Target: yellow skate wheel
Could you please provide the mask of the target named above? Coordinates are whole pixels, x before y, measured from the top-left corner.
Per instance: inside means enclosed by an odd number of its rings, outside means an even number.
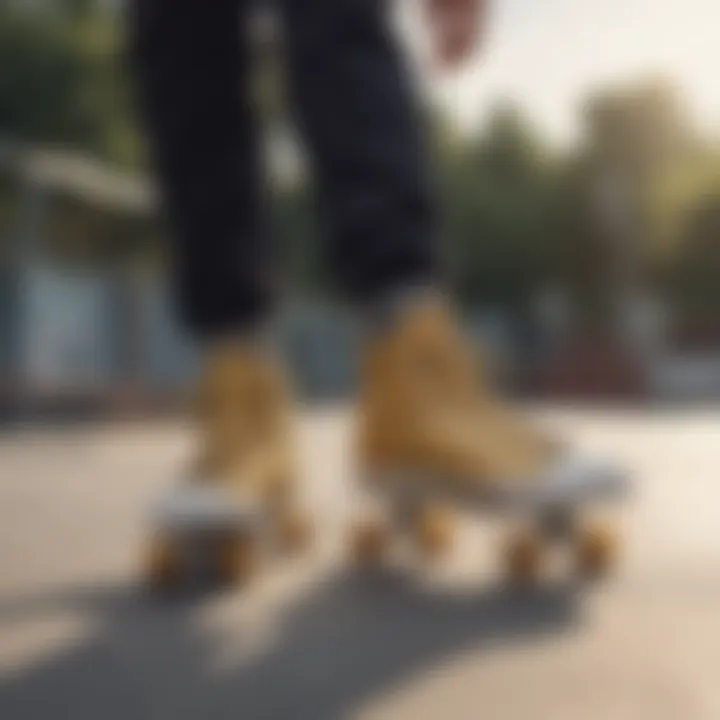
[[[147,557],[145,573],[146,584],[153,590],[158,591],[168,590],[178,585],[182,578],[183,566],[181,554],[176,546],[166,538],[158,537],[151,541]]]
[[[307,548],[312,540],[313,532],[313,526],[308,517],[299,511],[290,511],[282,512],[278,518],[277,523],[277,528],[281,549],[285,552],[293,554],[301,552]]]
[[[578,534],[576,548],[578,569],[583,575],[594,578],[602,577],[608,573],[616,563],[618,552],[618,539],[612,527],[608,524],[597,523],[582,528]]]
[[[362,568],[371,569],[379,567],[387,555],[390,545],[389,531],[382,523],[373,521],[365,521],[356,525],[352,530],[351,537],[351,549],[355,560]]]
[[[219,539],[215,548],[215,565],[218,579],[221,583],[231,585],[247,583],[257,571],[259,564],[258,550],[256,540],[248,535],[239,537],[228,537]]]
[[[414,521],[413,531],[415,543],[423,558],[427,560],[436,560],[447,554],[452,546],[455,528],[455,520],[452,513],[449,509],[434,505],[429,505],[422,508],[418,513]]]
[[[507,575],[509,580],[513,586],[522,587],[532,587],[538,583],[542,574],[545,547],[542,538],[539,534],[528,531],[514,535],[508,543],[505,553],[505,559]]]

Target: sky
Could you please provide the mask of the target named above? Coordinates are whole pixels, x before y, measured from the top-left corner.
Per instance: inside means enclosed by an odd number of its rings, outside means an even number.
[[[576,132],[576,109],[584,91],[592,87],[618,84],[653,75],[668,77],[677,84],[695,119],[702,129],[717,135],[720,127],[720,0],[490,0],[494,5],[484,51],[471,59],[460,72],[438,84],[436,91],[461,126],[470,127],[477,124],[499,96],[513,98],[528,108],[542,129],[559,142],[571,140]]]

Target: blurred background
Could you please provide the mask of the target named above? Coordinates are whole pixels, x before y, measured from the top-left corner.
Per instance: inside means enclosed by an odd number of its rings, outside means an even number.
[[[419,83],[425,90],[428,130],[445,216],[448,264],[472,334],[484,340],[503,369],[502,380],[519,393],[539,396],[636,400],[720,399],[720,88],[715,78],[720,56],[714,33],[720,13],[713,0],[544,0],[497,0],[486,47],[457,75],[439,80],[425,71],[420,52],[415,55]],[[174,405],[194,363],[193,350],[174,323],[167,277],[167,242],[133,115],[131,84],[123,54],[122,0],[4,0],[0,4],[0,417],[7,419],[52,413],[142,414]],[[324,399],[343,398],[353,386],[356,335],[350,317],[335,300],[323,261],[322,223],[315,216],[312,189],[284,99],[282,53],[270,14],[257,14],[257,109],[265,118],[268,158],[272,171],[276,231],[290,290],[282,315],[281,336],[306,397]],[[409,2],[398,20],[410,48],[421,44]]]
[[[358,327],[337,296],[324,263],[322,224],[284,93],[282,46],[268,12],[258,13],[255,36],[257,108],[264,121],[277,241],[288,281],[279,324],[281,340],[305,398],[318,403],[300,414],[301,488],[319,529],[317,553],[272,567],[252,588],[175,603],[154,603],[138,593],[150,506],[188,464],[187,426],[166,413],[182,406],[195,351],[174,320],[168,274],[168,243],[133,112],[132,86],[123,52],[123,0],[0,0],[0,692],[1,720],[172,718],[394,718],[592,719],[717,720],[720,716],[720,522],[720,404],[720,5],[717,0],[495,0],[485,48],[452,77],[437,77],[426,62],[415,0],[398,0],[398,25],[425,101],[425,121],[444,213],[447,262],[468,328],[506,385],[538,421],[585,450],[613,458],[632,475],[634,495],[618,514],[625,541],[621,568],[611,582],[585,593],[586,585],[552,579],[535,593],[506,593],[501,586],[503,519],[460,524],[457,550],[436,576],[391,574],[376,581],[354,575],[347,562],[346,536],[357,507],[350,481],[351,412],[321,402],[345,399],[353,390]]]

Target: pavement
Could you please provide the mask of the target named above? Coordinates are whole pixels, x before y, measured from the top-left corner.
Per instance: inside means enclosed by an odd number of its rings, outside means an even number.
[[[720,411],[587,409],[534,409],[537,417],[583,447],[613,455],[629,467],[635,479],[635,494],[619,516],[625,536],[625,556],[616,576],[598,586],[581,588],[560,573],[535,592],[521,594],[502,588],[498,550],[503,530],[496,521],[461,516],[457,547],[451,559],[436,569],[397,567],[374,579],[354,572],[345,559],[343,538],[358,501],[352,489],[346,452],[350,441],[350,416],[342,410],[306,411],[301,427],[306,501],[316,517],[319,539],[314,552],[294,563],[273,562],[249,588],[161,601],[147,595],[138,581],[148,506],[182,465],[189,449],[187,429],[179,425],[135,424],[17,431],[0,436],[0,719],[23,720],[57,717],[78,720],[217,718],[316,720],[340,718],[538,720],[718,720],[720,708]]]

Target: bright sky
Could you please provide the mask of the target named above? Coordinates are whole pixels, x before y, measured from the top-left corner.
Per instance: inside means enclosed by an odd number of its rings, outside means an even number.
[[[530,109],[543,128],[560,141],[573,137],[576,103],[586,88],[659,73],[677,82],[696,119],[703,128],[717,135],[720,125],[720,0],[489,0],[495,5],[484,56],[474,60],[454,79],[443,83],[441,94],[462,124],[473,124],[498,96],[515,98]]]

